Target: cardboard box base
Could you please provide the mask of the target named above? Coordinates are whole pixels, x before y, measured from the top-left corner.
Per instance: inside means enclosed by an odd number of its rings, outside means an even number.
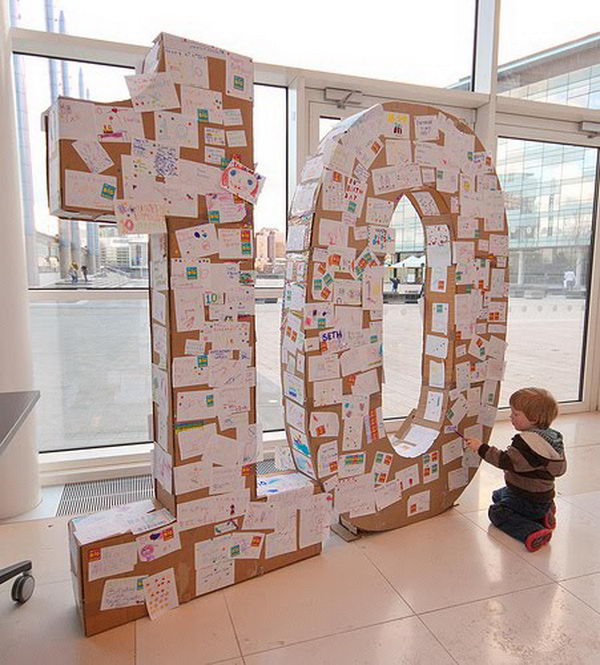
[[[88,559],[90,550],[98,548],[133,542],[135,538],[131,533],[104,539],[82,545],[77,541],[72,521],[69,525],[70,544],[76,557],[72,557],[72,563],[75,567],[72,578],[75,598],[86,636],[90,636],[133,621],[148,615],[145,605],[141,605],[107,610],[100,610],[104,584],[107,579],[123,578],[134,576],[150,575],[174,567],[178,596],[180,604],[191,601],[198,597],[195,590],[196,579],[194,561],[194,547],[200,536],[213,527],[201,527],[180,533],[182,548],[172,553],[149,562],[137,562],[133,571],[88,582]],[[236,560],[234,585],[277,569],[320,554],[322,547],[320,543],[267,559],[265,558]]]

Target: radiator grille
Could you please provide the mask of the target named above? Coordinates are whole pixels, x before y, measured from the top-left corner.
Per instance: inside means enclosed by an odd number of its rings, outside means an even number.
[[[123,504],[142,500],[153,497],[153,489],[152,476],[147,475],[65,484],[57,509],[56,516],[75,516],[105,510]],[[273,459],[267,459],[257,464],[257,474],[261,475],[277,471]]]
[[[153,497],[153,488],[152,475],[146,475],[66,484],[63,491],[57,510],[56,516],[74,516],[108,509],[116,506]]]

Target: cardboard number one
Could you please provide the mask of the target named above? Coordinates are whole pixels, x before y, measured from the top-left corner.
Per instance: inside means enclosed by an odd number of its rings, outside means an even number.
[[[151,618],[195,597],[319,553],[329,521],[329,503],[319,484],[294,471],[257,478],[254,463],[260,454],[256,407],[253,208],[265,180],[254,170],[252,121],[253,65],[250,59],[185,39],[161,33],[145,59],[141,74],[127,78],[131,100],[106,104],[61,98],[48,113],[49,194],[51,213],[63,218],[116,222],[121,233],[149,234],[150,260],[155,501],[139,502],[70,521],[69,532],[76,597],[87,636],[149,614]]]
[[[495,176],[469,129],[424,106],[411,120],[378,107],[343,125],[322,144],[322,153],[308,162],[292,208],[282,342],[286,428],[298,470],[256,477],[261,435],[256,421],[253,208],[265,180],[254,169],[252,151],[252,60],[213,47],[161,33],[146,57],[140,74],[126,78],[132,99],[108,104],[60,98],[47,114],[49,201],[51,212],[62,218],[117,223],[120,233],[149,234],[155,498],[71,520],[68,529],[76,599],[87,636],[149,614],[152,619],[190,599],[319,553],[334,510],[366,528],[390,528],[404,522],[400,514],[432,515],[444,508],[468,481],[471,463],[451,434],[438,434],[446,421],[489,433],[498,391],[505,323],[506,233]],[[424,205],[443,204],[428,236],[428,279],[435,279],[436,303],[449,306],[446,314],[428,315],[427,352],[438,365],[424,368],[428,384],[416,414],[391,444],[384,436],[377,393],[381,378],[381,258],[391,248],[388,225],[394,198],[406,192]],[[421,138],[407,160],[405,131],[416,131],[418,116],[431,115],[439,134]],[[462,189],[449,196],[424,183],[428,173]],[[439,405],[429,393],[443,394],[439,423],[426,420]],[[398,461],[396,450],[413,454],[409,465]],[[459,239],[448,264],[449,237]],[[374,128],[381,138],[364,147]],[[444,320],[449,328],[445,335],[435,330]],[[424,450],[434,428],[435,442]],[[423,161],[437,159],[444,169]]]

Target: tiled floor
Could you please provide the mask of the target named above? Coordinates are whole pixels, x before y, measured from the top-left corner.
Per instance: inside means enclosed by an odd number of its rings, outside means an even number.
[[[556,425],[567,437],[569,472],[558,484],[558,527],[549,546],[534,555],[488,524],[486,510],[491,490],[502,484],[500,472],[485,464],[454,509],[440,516],[397,531],[369,535],[351,544],[332,536],[323,555],[195,600],[151,623],[147,618],[91,638],[82,637],[72,598],[64,518],[0,525],[0,565],[32,556],[38,586],[30,602],[18,608],[10,601],[9,584],[0,588],[0,665],[58,664],[175,665],[222,663],[232,665],[484,665],[598,665],[600,661],[600,415],[563,416]],[[508,423],[500,423],[493,433],[494,443],[507,443],[511,431]]]

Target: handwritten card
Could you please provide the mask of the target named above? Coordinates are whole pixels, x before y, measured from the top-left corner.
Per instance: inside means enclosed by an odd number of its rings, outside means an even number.
[[[105,577],[113,576],[132,571],[137,561],[137,546],[135,542],[112,546],[92,548],[88,551],[88,581],[92,581]]]
[[[165,35],[164,42],[165,46],[164,50],[166,67],[171,76],[176,83],[185,84],[189,84],[205,88],[209,88],[209,80],[208,61],[206,55],[200,52],[197,47],[196,43],[169,35]]]
[[[173,524],[164,528],[156,530],[138,537],[136,540],[138,551],[139,560],[143,562],[151,561],[181,549],[181,544],[177,525]]]
[[[102,611],[145,604],[143,582],[146,576],[134,577],[119,578],[106,580],[104,584],[100,608],[101,612]]]
[[[83,141],[79,140],[72,143],[73,147],[77,152],[92,173],[101,173],[114,164],[114,163],[106,151],[98,141]]]
[[[181,86],[181,102],[182,114],[193,117],[197,122],[204,123],[223,124],[223,112],[222,93],[191,86]]]
[[[245,130],[227,130],[226,133],[227,145],[230,147],[246,147],[247,145],[246,133]]]
[[[136,201],[123,199],[115,201],[115,216],[119,233],[124,235],[127,234],[139,234],[162,233],[166,233],[166,205],[161,202],[156,203]]]
[[[125,77],[135,111],[156,111],[167,109],[178,108],[180,105],[174,83],[171,76],[168,72],[157,72],[157,73],[128,76]]]
[[[176,237],[182,257],[195,258],[207,257],[216,254],[219,250],[219,246],[216,229],[213,224],[203,224],[192,227],[183,229],[176,231]]]
[[[99,141],[108,142],[130,142],[135,138],[144,138],[144,132],[141,114],[129,107],[119,107],[100,105],[96,105],[94,109],[94,118],[96,131],[96,135]]]
[[[222,224],[242,221],[245,218],[246,212],[245,204],[235,199],[231,193],[225,192],[220,193],[210,193],[205,195],[209,221],[216,224]]]
[[[146,607],[151,620],[154,620],[169,610],[178,607],[179,603],[178,598],[175,577],[175,573],[173,567],[153,575],[145,578],[143,582]]]
[[[69,170],[65,170],[65,205],[69,207],[86,208],[95,208],[108,211],[113,211],[117,190],[117,178],[112,176]]]
[[[195,117],[191,116],[187,116],[177,113],[164,111],[155,113],[155,130],[157,140],[164,144],[179,147],[181,146],[193,148],[198,148],[198,125]]]
[[[252,229],[248,228],[234,229],[218,228],[218,251],[220,259],[237,259],[252,258],[253,254]]]
[[[251,59],[246,57],[227,52],[226,63],[226,91],[227,95],[247,100],[253,100],[253,63]]]

